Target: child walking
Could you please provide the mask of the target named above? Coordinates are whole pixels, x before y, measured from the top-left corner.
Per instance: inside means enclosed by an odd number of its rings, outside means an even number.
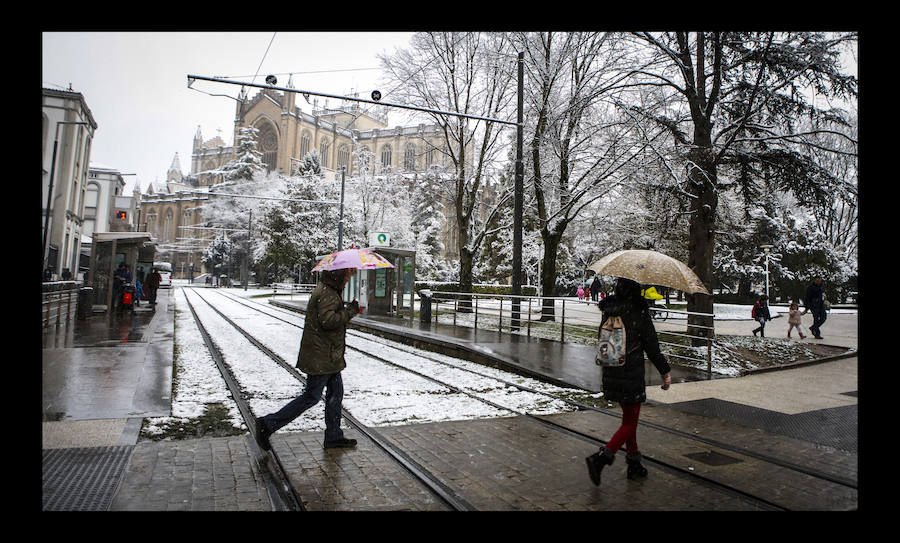
[[[787,334],[787,338],[791,339],[791,331],[795,326],[801,339],[805,339],[806,336],[801,331],[801,313],[796,302],[790,304],[788,321],[789,327]]]

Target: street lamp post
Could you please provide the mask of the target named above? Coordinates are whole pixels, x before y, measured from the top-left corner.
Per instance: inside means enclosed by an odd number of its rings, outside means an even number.
[[[769,258],[770,252],[773,247],[772,245],[761,245],[761,248],[764,250],[766,262],[766,289],[765,293],[768,300],[769,297]]]
[[[56,126],[54,144],[51,161],[51,169],[49,181],[47,204],[45,214],[44,228],[42,246],[42,273],[45,266],[48,248],[49,224],[53,192],[54,179],[59,136],[59,126],[62,124],[85,125],[90,124],[82,121],[57,121]]]

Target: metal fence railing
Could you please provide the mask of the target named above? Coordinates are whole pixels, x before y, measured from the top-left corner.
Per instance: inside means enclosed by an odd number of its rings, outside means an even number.
[[[315,288],[316,284],[288,283],[272,283],[273,295],[283,295],[288,294],[292,299],[294,294],[303,294],[310,293]]]
[[[70,320],[75,318],[79,300],[79,289],[83,283],[76,281],[58,281],[42,283],[42,328],[47,328],[52,325],[59,326],[63,324],[68,324]]]
[[[598,302],[561,297],[521,296],[451,292],[434,292],[432,296],[432,320],[437,323],[503,332],[596,346],[598,330],[602,317]],[[704,369],[711,378],[714,340],[713,327],[697,324],[703,320],[712,320],[713,314],[697,313],[660,306],[650,307],[662,351],[668,357],[680,360],[682,365]],[[518,308],[513,306],[518,301]]]

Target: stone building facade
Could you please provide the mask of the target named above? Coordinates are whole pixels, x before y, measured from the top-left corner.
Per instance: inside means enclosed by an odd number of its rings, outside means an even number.
[[[381,175],[392,173],[412,174],[424,171],[433,165],[448,166],[445,140],[439,126],[422,124],[412,126],[388,128],[384,107],[345,100],[332,109],[327,101],[320,107],[318,100],[312,100],[312,113],[306,113],[296,106],[297,93],[282,93],[273,89],[263,89],[254,96],[237,103],[234,128],[234,142],[241,127],[252,127],[258,130],[258,149],[268,170],[290,175],[296,171],[297,164],[312,150],[318,151],[326,178],[339,180],[343,166],[349,175]],[[201,206],[207,197],[192,191],[204,190],[222,181],[222,176],[214,172],[234,158],[234,147],[226,145],[219,135],[205,141],[199,126],[193,138],[190,174],[182,173],[177,153],[168,171],[165,186],[157,184],[142,196],[140,227],[152,233],[161,245],[196,245],[198,238],[210,238],[215,234],[190,227],[203,224]],[[187,271],[193,262],[195,274],[200,273],[203,249],[195,249],[190,252],[170,252],[175,277],[183,277],[181,270]],[[447,242],[448,257],[454,258],[455,244]],[[452,239],[453,225],[448,223],[445,233]]]
[[[42,88],[42,189],[41,193],[43,249],[43,269],[50,271],[51,277],[60,277],[66,268],[75,276],[79,270],[85,270],[89,263],[81,261],[81,244],[84,221],[83,213],[88,182],[90,157],[93,138],[98,126],[82,94],[68,90]],[[54,162],[54,146],[56,153]]]

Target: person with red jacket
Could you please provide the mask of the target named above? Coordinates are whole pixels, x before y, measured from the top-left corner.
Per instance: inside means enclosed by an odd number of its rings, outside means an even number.
[[[769,309],[767,303],[768,298],[764,293],[754,305],[751,314],[752,318],[759,323],[760,326],[753,330],[753,335],[756,336],[758,331],[761,337],[765,337],[764,330],[766,321],[771,320]]]

